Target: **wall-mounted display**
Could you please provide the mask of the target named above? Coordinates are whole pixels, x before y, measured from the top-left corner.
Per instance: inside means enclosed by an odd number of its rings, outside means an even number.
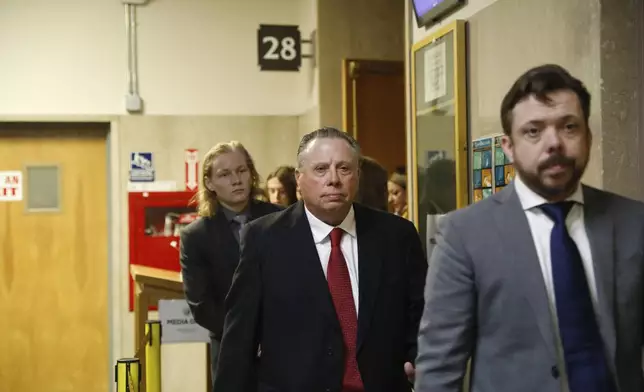
[[[417,22],[418,27],[428,27],[439,22],[450,14],[454,12],[465,5],[465,0],[411,0],[412,5]]]

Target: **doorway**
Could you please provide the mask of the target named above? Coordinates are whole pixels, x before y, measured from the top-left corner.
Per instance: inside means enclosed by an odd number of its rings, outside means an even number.
[[[0,127],[0,174],[10,172],[19,173],[20,177],[13,176],[20,186],[22,196],[17,200],[0,200],[0,315],[0,381],[3,391],[68,391],[106,392],[110,389],[108,369],[110,346],[108,307],[108,229],[107,124],[86,124],[2,123]]]
[[[407,162],[406,155],[405,84],[404,61],[396,61],[344,59],[342,67],[343,99],[343,126],[360,144],[363,155],[374,158],[391,173],[405,167]]]

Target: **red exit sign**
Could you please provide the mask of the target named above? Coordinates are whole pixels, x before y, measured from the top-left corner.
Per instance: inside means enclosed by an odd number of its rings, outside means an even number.
[[[0,171],[0,201],[18,201],[22,200],[23,188],[23,182],[22,173],[19,171]]]

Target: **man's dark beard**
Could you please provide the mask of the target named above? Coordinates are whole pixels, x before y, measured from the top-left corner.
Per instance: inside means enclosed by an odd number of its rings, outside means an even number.
[[[561,155],[554,155],[538,166],[536,174],[527,172],[515,162],[515,169],[523,182],[534,192],[547,199],[554,199],[565,198],[574,192],[584,172],[586,165],[578,166],[575,160]],[[560,186],[548,186],[543,183],[541,179],[541,174],[546,170],[556,165],[560,165],[564,167],[573,169],[570,179],[565,183]]]

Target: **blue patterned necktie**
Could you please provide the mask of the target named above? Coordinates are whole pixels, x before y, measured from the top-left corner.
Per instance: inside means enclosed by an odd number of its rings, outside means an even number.
[[[557,316],[570,392],[614,392],[614,384],[608,370],[604,346],[597,322],[586,276],[579,250],[569,234],[565,223],[566,217],[575,203],[568,201],[557,203],[540,205],[541,210],[555,223],[551,233],[551,260]]]

